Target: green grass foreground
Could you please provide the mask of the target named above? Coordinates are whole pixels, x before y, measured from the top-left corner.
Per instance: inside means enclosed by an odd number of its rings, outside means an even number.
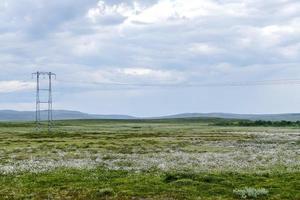
[[[234,188],[241,188],[248,186],[259,188],[263,187],[271,191],[267,199],[300,199],[299,189],[300,181],[300,173],[264,174],[219,173],[191,173],[187,172],[179,173],[175,172],[161,173],[154,172],[138,173],[132,173],[124,171],[115,171],[102,169],[88,170],[79,170],[62,169],[51,172],[36,174],[23,174],[16,176],[1,176],[0,181],[0,191],[1,199],[130,199],[134,198],[139,199],[238,199],[232,192]]]
[[[0,124],[0,199],[133,199],[238,199],[243,198],[234,194],[233,190],[247,188],[263,188],[268,191],[268,195],[256,197],[252,199],[288,199],[296,200],[300,199],[300,180],[299,129],[295,127],[269,127],[254,126],[240,127],[229,123],[225,126],[216,125],[225,121],[217,119],[196,119],[154,120],[81,120],[57,121],[51,133],[47,133],[46,129],[40,132],[36,132],[33,123],[9,122]]]

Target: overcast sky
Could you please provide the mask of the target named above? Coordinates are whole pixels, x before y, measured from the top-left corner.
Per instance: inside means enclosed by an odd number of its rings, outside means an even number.
[[[245,82],[286,79],[300,79],[300,0],[139,0],[109,0],[105,1],[87,0],[0,0],[0,109],[34,110],[35,106],[34,80],[30,78],[33,71],[51,71],[57,74],[57,79],[54,84],[54,108],[76,110],[92,113],[105,114],[126,114],[140,116],[153,116],[189,112],[273,113],[300,112],[300,85],[295,84],[229,87],[190,87],[191,84],[210,84],[236,82]],[[115,85],[116,82],[130,85]],[[177,85],[169,87],[170,83]]]

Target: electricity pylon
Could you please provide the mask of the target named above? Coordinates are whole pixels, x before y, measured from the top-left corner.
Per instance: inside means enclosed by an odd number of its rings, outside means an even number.
[[[52,77],[56,78],[56,74],[55,74],[51,72],[42,72],[38,71],[34,73],[31,75],[36,77],[36,111],[35,116],[36,128],[38,131],[41,127],[41,120],[42,122],[41,113],[41,104],[46,104],[48,108],[46,111],[47,111],[47,122],[48,130],[49,132],[51,128],[53,123],[52,101]],[[41,78],[46,79],[48,79],[46,88],[41,88]],[[43,91],[47,92],[47,101],[45,101],[41,100],[41,91]]]

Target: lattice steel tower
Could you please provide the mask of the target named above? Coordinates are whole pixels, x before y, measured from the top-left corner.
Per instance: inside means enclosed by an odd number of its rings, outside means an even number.
[[[36,112],[35,117],[36,127],[38,131],[41,127],[41,123],[43,120],[41,117],[41,112],[44,111],[40,109],[42,104],[46,104],[47,105],[47,109],[45,109],[47,115],[47,119],[44,120],[47,122],[48,130],[49,132],[51,128],[53,123],[52,100],[52,77],[56,78],[56,74],[55,74],[51,72],[41,72],[37,71],[31,75],[36,77]],[[41,79],[46,79],[46,88],[41,88]],[[46,92],[46,94],[41,94],[42,91]],[[42,100],[44,96],[45,100]]]

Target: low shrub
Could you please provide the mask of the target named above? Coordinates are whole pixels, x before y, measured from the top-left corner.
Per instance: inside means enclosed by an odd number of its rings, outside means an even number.
[[[178,186],[186,186],[195,185],[196,183],[196,182],[190,179],[180,179],[175,181],[172,183]]]
[[[241,199],[256,199],[260,197],[267,196],[269,192],[267,189],[261,188],[257,189],[255,188],[247,187],[243,189],[237,189],[233,190],[233,193]]]
[[[102,188],[104,189],[100,189],[96,192],[96,196],[99,197],[113,196],[114,194],[114,192],[112,188]]]
[[[171,182],[176,181],[182,179],[189,179],[194,180],[195,178],[195,174],[187,172],[167,172],[164,177],[164,181],[168,183]]]

